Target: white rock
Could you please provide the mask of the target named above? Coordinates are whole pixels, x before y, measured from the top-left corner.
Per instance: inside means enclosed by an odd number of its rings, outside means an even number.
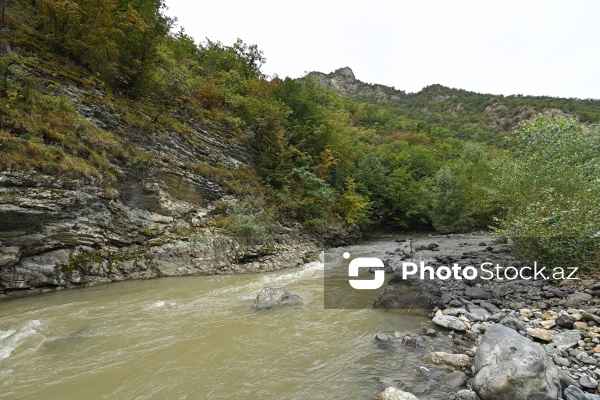
[[[388,387],[379,395],[379,400],[419,400],[417,397],[410,393],[399,390],[393,387]]]
[[[440,364],[440,363],[444,364],[448,364],[457,367],[463,367],[468,365],[471,359],[468,355],[462,354],[452,354],[444,352],[433,352],[430,356],[433,363]]]

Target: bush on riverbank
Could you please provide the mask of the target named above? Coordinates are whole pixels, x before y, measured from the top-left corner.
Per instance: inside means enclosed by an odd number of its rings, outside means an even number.
[[[501,200],[506,210],[506,216],[500,220],[500,233],[514,239],[514,249],[524,257],[554,266],[598,267],[600,263],[600,148],[600,126],[580,124],[577,120],[539,115],[533,121],[520,124],[519,141],[519,154],[513,159],[507,159],[500,166],[496,180],[500,190]]]

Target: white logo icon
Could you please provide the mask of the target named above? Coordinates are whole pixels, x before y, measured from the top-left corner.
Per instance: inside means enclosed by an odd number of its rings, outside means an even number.
[[[378,258],[356,258],[351,261],[348,268],[350,277],[359,277],[359,268],[379,268],[374,271],[374,279],[370,280],[349,280],[350,285],[355,289],[362,290],[370,290],[377,289],[383,286],[385,279],[384,264],[382,260]],[[343,257],[346,259],[350,258],[350,253],[344,253]]]

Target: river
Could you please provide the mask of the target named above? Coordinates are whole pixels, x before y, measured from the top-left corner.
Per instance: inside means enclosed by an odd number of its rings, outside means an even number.
[[[374,399],[384,387],[411,379],[423,362],[423,351],[406,351],[401,354],[381,346],[374,338],[376,332],[409,331],[430,323],[428,318],[370,309],[324,309],[323,262],[313,262],[297,268],[261,274],[167,278],[143,281],[130,281],[84,289],[52,293],[0,303],[0,398],[15,399],[202,399]],[[299,294],[304,300],[304,305],[257,311],[251,305],[259,289],[265,286],[282,287]],[[324,255],[325,264],[341,262],[343,251],[351,252],[353,256],[380,256],[398,246],[390,239],[377,239],[363,244],[328,250]]]

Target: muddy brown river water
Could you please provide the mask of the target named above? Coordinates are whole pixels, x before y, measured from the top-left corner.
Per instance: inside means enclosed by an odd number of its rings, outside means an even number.
[[[423,325],[430,326],[428,318],[370,309],[349,310],[323,309],[323,262],[314,262],[297,268],[262,274],[169,278],[145,281],[134,281],[0,302],[0,398],[13,399],[362,399],[373,399],[384,387],[414,378],[423,362],[423,353],[413,350],[400,353],[383,348],[373,339],[375,333],[413,330]],[[252,302],[258,291],[265,286],[282,287],[299,294],[304,300],[304,305],[259,311],[253,309]],[[325,265],[342,261],[342,252],[349,251],[354,256],[382,257],[399,245],[388,239],[376,239],[354,246],[328,250],[324,256]]]

